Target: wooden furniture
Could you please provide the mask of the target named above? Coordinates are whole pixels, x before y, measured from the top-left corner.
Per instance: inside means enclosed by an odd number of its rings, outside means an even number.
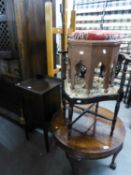
[[[70,91],[71,87],[66,88],[68,83],[66,80],[66,75],[63,71],[63,76],[65,79],[62,84],[63,100],[63,104],[64,108],[63,113],[56,114],[58,119],[52,121],[52,126],[55,137],[61,147],[66,151],[67,155],[74,165],[74,160],[80,160],[84,158],[94,159],[98,159],[110,156],[110,155],[114,155],[112,160],[111,167],[115,169],[115,158],[121,149],[124,141],[124,137],[125,133],[123,124],[118,118],[118,114],[120,106],[123,96],[123,85],[124,85],[127,68],[128,62],[129,64],[129,59],[122,54],[118,55],[123,61],[122,73],[120,85],[115,93],[111,91],[102,93],[100,87],[99,89],[100,91],[96,93],[93,93],[90,95],[84,92],[81,97],[82,87],[77,93],[73,93],[76,89]],[[103,101],[107,101],[109,100],[115,100],[116,104],[113,112],[106,110],[102,110],[99,106],[99,102]],[[87,123],[85,120],[84,130],[83,129],[83,125],[79,124],[80,120],[87,114]],[[74,112],[75,114],[74,108],[76,107],[82,111],[74,120]],[[90,126],[90,120],[88,120],[90,117],[94,116]],[[82,105],[86,105],[90,105],[86,108],[80,107]],[[78,174],[77,173],[73,167],[74,174]],[[117,67],[117,74],[119,71],[119,67]],[[68,116],[66,116],[66,111],[68,111]],[[79,128],[74,128],[74,126],[79,126]],[[82,170],[81,167],[78,172]],[[112,87],[116,85],[112,84]],[[64,58],[63,61],[64,63]],[[92,109],[93,106],[93,111]],[[60,118],[65,118],[63,119]],[[79,173],[82,174],[84,173]]]
[[[5,92],[6,88],[4,90],[5,94],[2,91],[0,92],[4,99],[8,99],[3,107],[10,102],[12,106],[16,106],[19,102],[18,95],[15,95],[13,100],[15,104],[12,103],[12,100],[8,94],[9,94],[10,91],[11,97],[15,90],[13,87],[13,83],[35,77],[38,74],[43,76],[47,75],[46,52],[46,46],[45,39],[46,41],[45,26],[45,19],[44,8],[45,0],[6,0],[0,0],[0,79],[4,77],[4,81],[7,82],[7,86],[11,82],[10,86],[13,88],[9,88],[9,92]],[[55,9],[55,2],[56,1],[52,0],[53,8]],[[53,16],[53,21],[55,24],[55,15]],[[21,111],[18,107],[16,111]],[[19,115],[16,120],[19,121]],[[15,108],[14,109],[10,112],[14,112]],[[54,14],[56,13],[54,9]],[[2,103],[4,103],[2,100],[1,98]]]
[[[69,129],[67,126],[67,120],[62,111],[60,111],[54,115],[53,119],[51,124],[53,133],[57,143],[65,152],[71,163],[74,175],[80,175],[85,173],[83,168],[82,165],[82,161],[80,160],[87,159],[100,159],[108,157],[113,155],[112,161],[110,165],[111,168],[115,169],[116,167],[115,161],[116,157],[121,150],[122,149],[125,136],[125,129],[122,121],[118,118],[116,123],[116,127],[114,133],[112,137],[110,137],[110,129],[111,123],[101,118],[96,118],[96,121],[94,122],[95,115],[93,115],[89,114],[84,116],[84,120],[79,122],[77,125],[72,128],[72,134],[70,138],[70,140],[68,136]],[[112,112],[104,108],[99,108],[98,112],[105,115],[105,116],[112,117]],[[86,132],[80,132],[81,129]]]
[[[118,70],[124,65],[122,63],[124,58],[125,59],[128,61],[126,75],[126,80],[124,86],[125,91],[124,94],[124,100],[123,100],[126,105],[126,107],[130,107],[131,101],[131,73],[130,69],[131,61],[131,56],[128,54],[122,53],[121,57],[119,57],[121,58],[117,60],[119,60],[119,65],[118,63],[117,70]]]
[[[71,88],[68,84],[70,84],[66,81],[67,80],[63,81],[63,101],[64,111],[66,111],[66,103],[70,104],[69,105],[68,125],[69,131],[71,131],[72,126],[86,113],[92,114],[97,116],[103,118],[107,119],[107,121],[109,120],[108,117],[100,115],[99,116],[98,110],[99,106],[99,102],[104,101],[115,100],[116,102],[113,115],[111,120],[112,122],[112,124],[110,132],[110,136],[113,136],[113,131],[114,133],[115,126],[117,119],[118,111],[119,113],[120,104],[123,98],[123,87],[124,85],[127,68],[127,66],[130,60],[122,54],[119,55],[119,56],[123,61],[122,74],[120,84],[114,92],[114,89],[112,88],[115,88],[115,84],[112,84],[112,86],[109,92],[110,93],[101,91],[101,87],[99,87],[99,83],[97,87],[96,85],[95,91],[91,92],[93,93],[89,95],[86,90],[84,92],[82,87],[79,87],[78,91],[76,91],[77,89],[76,87],[73,91]],[[90,108],[84,109],[83,110],[81,114],[79,115],[75,121],[72,120],[73,112],[74,112],[73,109],[75,105],[81,105],[84,104],[94,104],[96,107],[95,111],[91,112]],[[117,73],[119,70],[119,68],[117,68]],[[65,78],[66,80],[66,75]]]
[[[103,84],[105,91],[107,91],[109,86],[111,83],[115,74],[115,69],[117,62],[119,52],[120,42],[116,41],[107,41],[109,40],[99,41],[101,40],[96,41],[90,40],[91,41],[81,40],[69,40],[68,43],[69,44],[68,49],[69,47],[68,51],[70,67],[70,71],[71,87],[74,88],[75,88],[75,76],[77,76],[76,66],[79,64],[80,64],[84,65],[86,69],[85,78],[85,83],[88,93],[90,93],[90,91],[93,85],[94,72],[100,62],[103,66],[104,70],[104,80]]]
[[[21,67],[22,75],[23,80],[31,78],[36,76],[36,74],[47,75],[47,69],[46,48],[46,42],[45,21],[45,12],[44,7],[46,0],[21,0],[13,0],[14,6],[15,16],[16,26],[18,41],[18,48],[19,50]],[[55,25],[55,10],[54,10],[53,18],[53,22]],[[53,8],[55,9],[55,0],[52,1],[53,5]]]
[[[126,103],[126,106],[129,107],[131,106],[131,74],[130,72],[130,76],[127,88],[126,97],[126,101],[125,99]]]
[[[48,135],[48,131],[50,124],[51,119],[54,113],[59,110],[61,105],[60,92],[60,80],[53,78],[43,78],[38,79],[29,79],[19,83],[16,85],[19,89],[22,95],[23,105],[22,103],[24,115],[26,123],[25,126],[26,132],[26,136],[28,140],[29,138],[28,132],[32,129],[39,127],[43,129],[45,136],[45,142],[47,151],[49,151]]]

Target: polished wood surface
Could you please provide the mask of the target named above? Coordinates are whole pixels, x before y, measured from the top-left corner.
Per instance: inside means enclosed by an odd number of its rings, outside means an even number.
[[[71,40],[68,40],[69,49],[68,47],[69,61],[69,78],[71,82],[71,88],[74,89],[75,87],[75,78],[77,74],[77,68],[76,68],[78,64],[81,64],[85,66],[87,70],[86,69],[85,76],[85,85],[88,93],[90,93],[90,91],[93,87],[93,80],[95,68],[100,64],[98,63],[102,63],[104,72],[103,83],[103,87],[106,93],[108,90],[108,88],[113,79],[115,75],[115,65],[116,67],[119,52],[120,42],[111,40],[110,41],[106,40],[102,41],[98,40],[99,41],[91,40],[80,40],[70,39]]]
[[[46,44],[45,23],[45,10],[44,8],[45,0],[27,0],[29,1],[23,0],[14,0],[14,5],[16,22],[17,30],[18,42],[19,52],[20,56],[23,79],[27,79],[30,78],[35,77],[36,74],[40,74],[43,75],[47,74],[47,70],[46,51]],[[55,23],[55,17],[53,17],[53,23]],[[53,7],[55,3],[54,0],[53,1]],[[55,14],[55,9],[54,12]]]
[[[29,131],[35,128],[42,128],[44,132],[46,148],[48,152],[49,151],[48,132],[50,124],[51,119],[54,113],[60,110],[61,103],[60,88],[60,84],[61,84],[60,80],[54,78],[50,78],[44,77],[46,78],[34,79],[29,79],[19,83],[18,82],[16,86],[21,94],[23,111],[25,120],[26,122],[25,126],[26,136],[28,140],[29,138]]]
[[[27,21],[25,17],[25,12],[24,1],[16,0],[14,0],[14,6],[15,16],[17,32],[18,41],[18,45],[20,57],[21,68],[23,77],[25,79],[26,77],[30,77],[30,67],[28,55],[29,55],[28,52],[28,45],[27,40],[28,42],[27,33],[27,26],[26,28]]]
[[[125,130],[124,126],[122,122],[118,117],[116,124],[116,125],[113,136],[111,138],[110,135],[110,129],[111,125],[110,121],[107,121],[103,119],[97,118],[96,122],[93,125],[94,117],[95,116],[89,116],[84,117],[84,123],[80,122],[72,131],[70,138],[69,138],[68,134],[69,132],[67,128],[67,122],[63,115],[63,111],[61,111],[55,115],[52,121],[52,129],[56,140],[59,146],[63,148],[69,155],[71,155],[76,158],[77,158],[100,159],[114,154],[120,150],[121,150],[124,141],[125,135]],[[104,115],[109,117],[114,116],[112,112],[106,109],[102,108],[100,108],[98,113],[104,114]],[[83,133],[85,134],[81,134],[81,132],[77,132],[76,129],[82,131],[86,124],[88,131]]]
[[[16,84],[17,86],[18,87],[22,89],[22,91],[24,91],[36,94],[41,95],[48,92],[49,91],[58,86],[59,86],[61,82],[60,79],[54,78],[44,77],[46,78],[42,78],[38,79],[34,78],[23,81]]]

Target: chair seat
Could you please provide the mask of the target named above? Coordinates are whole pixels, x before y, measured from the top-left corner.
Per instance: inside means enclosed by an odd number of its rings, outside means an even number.
[[[95,77],[94,79],[95,81],[93,83],[93,87],[90,91],[90,93],[88,93],[86,88],[85,87],[85,83],[84,79],[78,78],[77,77],[77,82],[74,89],[71,88],[71,83],[66,80],[65,81],[65,90],[66,94],[70,96],[70,98],[78,98],[83,99],[88,98],[92,98],[96,97],[101,96],[101,97],[107,95],[105,96],[112,95],[116,95],[118,91],[119,87],[119,85],[118,84],[110,85],[107,92],[105,92],[103,85],[103,78],[99,77]]]

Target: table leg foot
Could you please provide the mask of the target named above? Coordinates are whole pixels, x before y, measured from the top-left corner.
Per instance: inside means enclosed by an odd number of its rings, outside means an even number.
[[[72,174],[75,175],[84,175],[85,173],[85,169],[83,165],[82,160],[81,158],[75,158],[71,156],[67,153],[66,154],[66,155],[70,163],[72,170]]]
[[[117,156],[121,150],[123,146],[122,144],[119,149],[113,156],[110,166],[110,168],[114,170],[115,168],[116,170],[116,165],[115,161]]]
[[[110,164],[110,168],[114,170],[116,169],[116,163],[115,162]]]

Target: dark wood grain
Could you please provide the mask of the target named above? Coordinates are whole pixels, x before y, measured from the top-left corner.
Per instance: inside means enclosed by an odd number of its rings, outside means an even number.
[[[25,12],[24,1],[16,0],[14,0],[14,3],[15,17],[17,30],[18,44],[20,59],[21,68],[22,72],[22,75],[24,79],[31,76],[30,64],[28,56],[29,56],[28,45],[27,41],[28,41],[27,35],[28,37],[27,30],[27,19],[25,17],[26,12],[25,14]]]
[[[88,133],[84,135],[79,132],[73,131],[72,129],[72,133],[70,139],[68,136],[68,131],[65,118],[64,117],[62,112],[58,112],[54,117],[52,121],[52,128],[55,138],[57,141],[60,147],[62,147],[68,154],[73,156],[73,157],[82,159],[83,158],[94,159],[98,159],[106,157],[112,155],[119,150],[120,150],[123,144],[125,136],[125,129],[122,122],[118,117],[116,124],[116,125],[113,136],[111,138],[110,135],[110,129],[111,125],[110,121],[107,121],[103,119],[97,118],[96,125],[91,128]],[[112,112],[103,108],[99,108],[99,113],[103,114],[106,116],[110,117],[114,114]],[[92,119],[95,116],[88,116],[87,119],[87,128],[90,126]],[[83,126],[84,125],[80,125],[80,130]]]
[[[44,10],[44,4],[45,0],[27,0],[29,1],[25,1],[26,7],[25,7],[27,18],[28,39],[29,43],[29,47],[30,53],[29,51],[30,56],[31,66],[32,67],[33,75],[38,74],[42,74],[42,75],[46,73],[46,51],[45,34],[45,27]]]
[[[42,79],[29,79],[17,84],[18,85],[16,85],[19,91],[22,95],[23,102],[22,105],[25,119],[26,123],[25,128],[27,140],[29,137],[28,132],[33,129],[39,127],[37,128],[41,128],[44,130],[45,140],[47,151],[49,151],[48,134],[48,132],[50,124],[51,119],[54,113],[60,110],[61,105],[60,86],[61,83],[60,80],[52,78],[46,78]]]
[[[27,0],[29,1],[23,0],[14,0],[14,4],[16,21],[17,28],[18,42],[20,54],[23,79],[27,79],[33,77],[34,77],[38,74],[43,75],[47,74],[46,55],[46,48],[45,29],[45,21],[44,6],[45,0]]]

